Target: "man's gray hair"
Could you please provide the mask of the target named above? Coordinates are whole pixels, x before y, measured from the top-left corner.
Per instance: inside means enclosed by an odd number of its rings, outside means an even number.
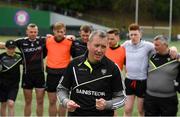
[[[92,32],[89,37],[89,41],[91,42],[92,41],[94,36],[97,36],[101,38],[102,39],[107,38],[107,32],[106,32],[102,30],[96,30]]]
[[[153,41],[155,41],[160,40],[161,42],[162,43],[168,46],[168,38],[163,35],[157,35],[156,38],[155,36]]]

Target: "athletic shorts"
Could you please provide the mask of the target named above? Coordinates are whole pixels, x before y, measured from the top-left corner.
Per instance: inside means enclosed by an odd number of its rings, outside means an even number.
[[[125,79],[126,93],[126,95],[136,95],[137,97],[144,98],[146,91],[146,80],[133,80],[126,78]]]
[[[17,85],[17,87],[13,87],[9,86],[9,87],[1,85],[0,88],[0,102],[7,102],[9,100],[13,100],[15,103],[15,99],[16,100],[19,88]]]
[[[60,78],[61,80],[62,74],[52,74],[48,73],[47,76],[46,87],[46,91],[49,92],[56,92],[56,89],[59,83]]]
[[[41,88],[45,88],[45,77],[43,72],[41,73],[37,73],[27,74],[23,74],[22,79],[22,88],[25,89]]]

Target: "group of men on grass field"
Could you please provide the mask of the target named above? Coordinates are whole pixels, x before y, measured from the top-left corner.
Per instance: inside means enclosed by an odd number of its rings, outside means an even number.
[[[165,116],[176,116],[178,109],[178,103],[176,91],[180,91],[180,67],[179,56],[176,47],[169,48],[167,38],[162,35],[159,35],[153,39],[153,43],[142,40],[142,33],[139,25],[134,23],[129,25],[129,39],[120,46],[119,30],[115,28],[106,31],[98,30],[93,30],[91,25],[82,25],[80,28],[80,38],[76,38],[72,35],[66,35],[66,27],[63,22],[58,22],[53,25],[53,34],[45,36],[38,36],[38,26],[32,23],[27,26],[26,32],[27,36],[13,40],[8,40],[5,44],[1,42],[0,47],[6,49],[6,52],[0,54],[0,88],[1,116],[14,116],[14,104],[18,93],[20,78],[20,64],[23,64],[22,81],[21,86],[23,90],[25,102],[24,112],[24,116],[31,116],[32,106],[32,92],[35,87],[36,101],[36,116],[43,116],[44,98],[45,91],[47,91],[49,103],[49,109],[48,107],[49,116],[65,116],[67,111],[67,116],[121,116],[115,110],[124,106],[124,116],[132,116],[133,106],[137,96],[137,107],[139,116],[154,116],[158,115]],[[46,69],[47,75],[45,80],[44,69],[44,59],[46,56]],[[15,52],[16,46],[20,51],[20,53]],[[124,76],[121,72],[123,69],[125,72],[125,80]],[[8,114],[6,114],[6,108],[8,108]],[[162,101],[168,102],[165,105]],[[60,104],[56,104],[58,99]]]

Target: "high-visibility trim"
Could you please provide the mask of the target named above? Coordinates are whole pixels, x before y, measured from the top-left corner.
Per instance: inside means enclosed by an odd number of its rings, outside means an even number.
[[[150,60],[149,61],[150,63],[153,67],[153,69],[157,68],[154,63]]]
[[[7,68],[6,70],[0,71],[2,72],[6,72],[7,71],[13,67],[23,59],[19,56],[20,57],[13,65],[9,67],[3,64],[3,66]]]
[[[86,60],[84,63],[90,70],[90,73],[92,73],[93,69],[87,59]]]
[[[73,71],[75,79],[76,84],[78,87],[79,84],[77,78],[76,71],[75,73],[75,68],[73,66]]]
[[[119,46],[119,43],[115,43],[117,44],[113,47],[115,48]]]
[[[156,67],[148,71],[151,72],[155,70],[159,69],[165,66],[174,62],[177,62],[177,60],[173,60],[169,62],[162,65],[158,67],[154,66]]]

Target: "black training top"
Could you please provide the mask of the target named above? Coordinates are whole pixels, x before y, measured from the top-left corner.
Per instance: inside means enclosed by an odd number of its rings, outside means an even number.
[[[12,86],[18,87],[20,79],[20,66],[22,58],[20,54],[21,53],[17,53],[13,56],[6,55],[8,54],[4,52],[5,53],[0,54],[0,63],[2,66],[2,68],[0,72],[0,82],[5,84],[2,85],[9,86],[14,87]]]
[[[17,46],[20,50],[22,54],[23,60],[23,73],[26,74],[35,73],[39,73],[44,71],[44,67],[43,60],[44,55],[43,51],[45,47],[45,38],[43,37],[38,37],[33,41],[32,41],[27,37],[23,37],[25,38],[20,38],[16,40]]]
[[[102,98],[106,100],[111,100],[114,92],[118,92],[123,90],[122,82],[121,80],[121,76],[118,67],[111,61],[106,57],[103,58],[100,62],[95,64],[91,64],[87,59],[87,55],[85,55],[79,57],[75,59],[70,63],[61,79],[62,81],[61,83],[63,87],[67,88],[67,89],[71,90],[71,92],[70,99],[75,101],[76,103],[80,105],[80,108],[78,108],[73,112],[68,114],[70,115],[77,116],[81,115],[82,116],[111,116],[115,113],[114,112],[113,110],[105,110],[101,111],[97,110],[95,105],[95,100],[98,99]]]
[[[81,55],[85,54],[85,53],[87,50],[87,43],[85,43],[80,39],[76,39],[78,40],[73,41],[71,49],[71,54],[73,58],[77,57]]]

